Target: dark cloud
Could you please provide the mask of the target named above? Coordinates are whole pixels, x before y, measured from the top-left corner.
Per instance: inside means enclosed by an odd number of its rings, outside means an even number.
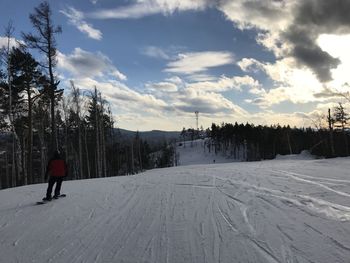
[[[342,96],[343,95],[339,92],[336,92],[331,90],[327,88],[324,89],[320,92],[314,94],[315,99],[316,98],[327,99],[334,98],[338,98]]]
[[[301,1],[301,4],[297,10],[296,16],[296,20],[300,21],[300,24],[307,25],[313,25],[314,27],[327,29],[325,31],[332,30],[338,32],[345,30],[345,32],[349,32],[349,28],[350,18],[349,14],[350,2],[349,0],[309,0],[307,1]]]
[[[300,4],[295,7],[294,14],[294,21],[284,35],[285,39],[292,44],[292,49],[290,55],[296,58],[297,62],[308,67],[313,70],[316,75],[321,82],[326,82],[332,80],[331,69],[336,68],[340,63],[339,59],[333,57],[319,47],[316,42],[319,35],[324,34],[341,34],[350,33],[350,17],[348,12],[350,9],[350,0],[308,0],[306,1],[300,1]]]
[[[181,111],[189,113],[193,113],[196,111],[198,111],[205,114],[210,114],[225,113],[229,114],[235,112],[231,109],[230,109],[222,107],[216,107],[212,105],[204,104],[196,103],[198,104],[189,104],[177,106],[176,108]]]
[[[247,0],[249,1],[247,1],[243,3],[243,7],[247,10],[249,10],[249,13],[253,16],[260,16],[269,17],[275,19],[279,19],[283,14],[284,13],[280,12],[281,4],[283,5],[283,1],[275,1],[277,0],[268,3],[268,5],[266,1]]]
[[[174,104],[175,108],[180,111],[189,113],[193,112],[198,111],[205,114],[245,114],[244,110],[239,107],[226,99],[220,95],[211,93],[205,93],[198,96],[190,96],[184,97],[180,96],[179,99],[182,102]]]

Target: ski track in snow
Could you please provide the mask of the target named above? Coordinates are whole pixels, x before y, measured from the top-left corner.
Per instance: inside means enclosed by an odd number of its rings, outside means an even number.
[[[34,205],[45,190],[46,185],[34,185],[0,191],[0,262],[63,262],[92,262],[157,262],[161,263],[194,262],[246,262],[269,263],[296,263],[313,262],[317,263],[350,262],[350,182],[347,178],[349,167],[349,158],[335,159],[336,166],[331,160],[285,161],[268,161],[264,162],[200,165],[154,170],[135,176],[64,182],[63,189],[67,197],[39,206]]]

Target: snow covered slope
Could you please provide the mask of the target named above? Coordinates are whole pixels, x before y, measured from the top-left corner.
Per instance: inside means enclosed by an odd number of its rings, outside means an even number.
[[[43,195],[46,185],[35,185],[0,191],[0,262],[63,262],[161,262],[177,263],[196,262],[247,262],[268,263],[315,262],[319,263],[350,262],[350,159],[340,158],[331,160],[278,160],[261,162],[199,165],[153,170],[137,176],[64,182],[62,191],[69,196],[44,205],[34,205]]]
[[[215,154],[214,149],[209,152],[207,147],[204,147],[206,141],[208,141],[207,139],[203,140],[199,139],[199,140],[180,142],[177,146],[176,151],[179,156],[179,160],[178,165],[182,166],[186,165],[201,164],[223,163],[227,163],[235,161],[231,158],[227,158],[220,153]]]

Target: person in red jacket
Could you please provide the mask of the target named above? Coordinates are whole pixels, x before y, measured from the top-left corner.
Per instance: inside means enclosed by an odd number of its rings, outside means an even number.
[[[53,187],[56,182],[55,192],[54,193],[53,199],[54,197],[56,199],[59,197],[62,183],[64,177],[66,177],[68,173],[67,165],[65,161],[61,156],[59,151],[55,150],[53,157],[48,163],[45,175],[45,179],[47,179],[49,175],[48,187],[47,190],[46,197],[43,198],[43,201],[50,201],[52,198],[51,196]]]

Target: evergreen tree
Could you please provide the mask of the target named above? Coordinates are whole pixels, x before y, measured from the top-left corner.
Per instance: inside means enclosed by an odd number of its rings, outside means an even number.
[[[340,102],[338,106],[334,108],[334,125],[337,129],[341,130],[343,136],[344,142],[345,155],[347,156],[349,155],[348,142],[348,137],[346,131],[348,127],[348,122],[350,119],[349,115],[345,110],[342,104]]]
[[[26,161],[26,174],[24,184],[33,182],[32,173],[32,162],[33,140],[33,105],[36,99],[38,99],[42,94],[43,86],[47,83],[39,68],[39,63],[33,58],[31,54],[16,48],[12,50],[11,57],[12,88],[13,92],[13,100],[15,108],[22,111],[24,115],[23,121],[24,119],[25,127],[21,127],[27,130],[25,135],[26,143],[22,145],[22,148],[26,150],[27,155],[25,159]]]

